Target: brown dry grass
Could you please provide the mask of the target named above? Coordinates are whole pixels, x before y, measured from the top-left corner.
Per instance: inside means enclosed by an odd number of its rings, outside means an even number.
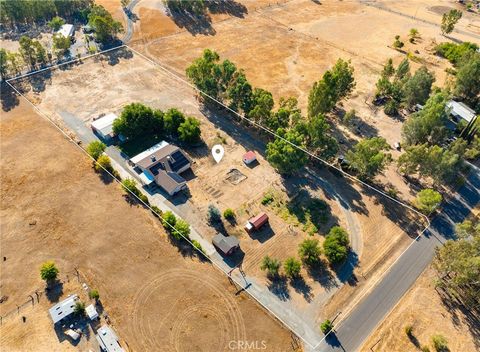
[[[77,149],[23,102],[8,113],[2,113],[1,126],[1,231],[2,253],[7,259],[1,263],[2,294],[10,296],[0,307],[2,314],[14,308],[17,302],[23,302],[28,294],[43,286],[38,273],[39,265],[46,260],[54,259],[61,271],[66,272],[78,267],[83,272],[91,286],[98,288],[104,305],[119,335],[133,351],[154,350],[206,351],[224,349],[231,339],[254,341],[265,340],[270,351],[290,351],[290,333],[279,325],[244,294],[235,295],[236,288],[229,285],[225,277],[209,265],[189,256],[186,248],[177,248],[170,243],[158,222],[145,209],[130,205],[122,198],[121,191],[116,183],[102,184],[98,175],[93,172],[90,161]],[[47,342],[51,351],[59,348],[54,338]],[[11,345],[6,340],[1,349],[16,350],[15,344]]]

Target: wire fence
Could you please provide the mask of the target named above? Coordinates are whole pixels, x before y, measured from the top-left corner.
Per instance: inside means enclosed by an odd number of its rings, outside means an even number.
[[[54,291],[59,289],[66,283],[70,282],[70,280],[75,279],[80,283],[81,281],[81,275],[77,268],[72,271],[68,272],[62,274],[58,276],[56,281],[48,286],[46,285],[42,287],[37,289],[26,296],[27,298],[26,300],[19,303],[15,303],[16,308],[14,308],[0,316],[0,327],[7,320],[13,317],[20,316],[21,313],[25,311],[26,308],[35,306],[39,304],[45,297],[48,299],[48,292]]]

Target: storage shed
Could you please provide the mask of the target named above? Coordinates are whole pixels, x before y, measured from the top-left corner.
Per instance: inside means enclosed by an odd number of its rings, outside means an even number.
[[[264,211],[256,216],[248,220],[245,226],[245,230],[249,233],[251,233],[251,232],[259,229],[268,222],[268,216]]]
[[[213,238],[212,242],[215,247],[223,253],[223,254],[228,255],[232,254],[235,250],[239,248],[239,242],[237,238],[233,236],[225,236],[219,233]]]
[[[246,165],[250,165],[251,164],[257,160],[256,155],[253,151],[249,151],[243,155],[243,161]]]
[[[94,132],[102,139],[107,142],[110,142],[115,136],[113,129],[113,122],[118,118],[116,114],[112,113],[103,116],[95,120],[91,123],[91,127]]]

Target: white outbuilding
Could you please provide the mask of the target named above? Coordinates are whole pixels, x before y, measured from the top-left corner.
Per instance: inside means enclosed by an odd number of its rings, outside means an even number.
[[[94,132],[102,139],[109,142],[116,136],[113,130],[113,122],[118,118],[116,114],[112,113],[103,116],[95,120],[91,123],[91,127]]]
[[[75,308],[75,305],[79,299],[77,294],[68,296],[65,300],[58,303],[49,309],[49,313],[52,319],[54,324],[59,322],[73,313]]]
[[[75,29],[73,25],[71,24],[65,24],[60,27],[60,28],[56,33],[68,38],[70,38],[74,35]]]
[[[97,311],[96,310],[94,305],[92,304],[90,304],[90,305],[86,307],[85,311],[90,320],[93,320],[91,321],[98,319],[99,316]]]

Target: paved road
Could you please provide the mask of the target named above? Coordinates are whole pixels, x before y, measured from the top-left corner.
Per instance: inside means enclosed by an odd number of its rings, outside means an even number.
[[[444,204],[441,214],[434,218],[429,229],[414,243],[406,251],[367,297],[363,299],[360,303],[337,328],[336,334],[323,341],[315,351],[355,351],[359,350],[363,342],[392,309],[430,263],[434,256],[435,248],[447,239],[451,238],[454,234],[454,224],[460,222],[470,214],[472,208],[480,203],[480,169],[472,166],[473,170],[470,175],[467,183],[458,191],[458,196]]]
[[[131,18],[136,18],[134,13],[133,15],[133,9],[135,6],[140,0],[133,0],[128,4],[127,8],[127,12],[124,11],[123,13],[127,24],[125,32],[123,38],[120,40],[124,43],[128,43],[131,39],[133,35],[134,31],[134,22]]]

